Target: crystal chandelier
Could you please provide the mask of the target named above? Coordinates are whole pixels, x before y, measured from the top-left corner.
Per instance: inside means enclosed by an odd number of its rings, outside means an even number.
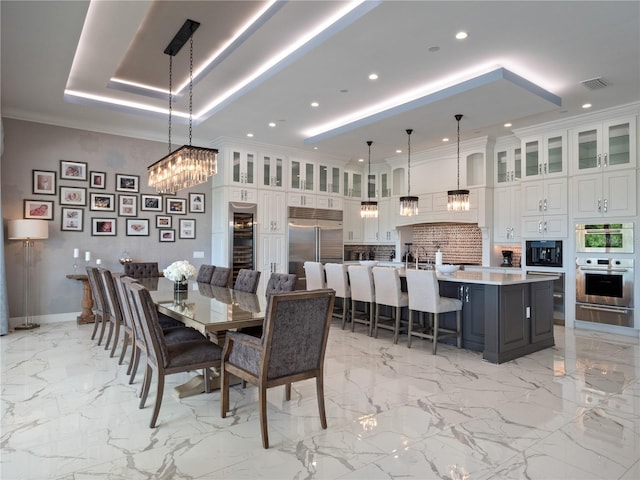
[[[410,136],[413,130],[411,129],[407,129],[406,132],[408,136],[408,171],[407,169],[408,176],[407,195],[400,197],[400,216],[409,216],[418,215],[418,197],[414,196],[411,196],[410,191]]]
[[[163,52],[169,56],[169,115],[168,146],[169,154],[148,167],[148,185],[155,188],[158,193],[173,193],[206,182],[209,177],[217,173],[217,150],[208,148],[192,146],[192,103],[193,97],[192,93],[193,87],[193,34],[200,24],[192,20],[187,20]],[[172,86],[172,59],[186,43],[187,37],[190,41],[189,102],[189,144],[172,151],[171,138],[172,108],[173,99]]]
[[[460,121],[463,116],[462,114],[456,114],[455,118],[457,122],[457,190],[450,190],[446,193],[448,194],[447,210],[452,211],[466,211],[470,209],[469,197],[470,191],[465,189],[460,189]]]
[[[361,201],[361,209],[360,213],[362,218],[378,218],[378,202],[371,200],[370,192],[371,170],[371,149],[372,141],[367,141],[368,149],[368,166],[367,189],[367,193],[368,201]]]

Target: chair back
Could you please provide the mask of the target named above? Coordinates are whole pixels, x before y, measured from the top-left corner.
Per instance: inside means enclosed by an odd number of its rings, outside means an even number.
[[[105,299],[109,309],[110,315],[112,317],[122,324],[124,324],[124,321],[120,304],[117,294],[113,277],[109,269],[97,269],[104,285]]]
[[[98,268],[94,267],[86,267],[87,275],[93,298],[96,311],[102,314],[109,314],[109,311],[105,296],[103,282],[99,274]]]
[[[303,267],[305,271],[306,281],[306,289],[309,290],[322,289],[326,288],[325,272],[322,263],[318,262],[305,261]]]
[[[133,262],[131,263],[126,263],[124,266],[124,271],[125,275],[130,277],[137,278],[158,277],[159,275],[158,262]]]
[[[212,265],[204,264],[200,266],[196,279],[197,282],[202,283],[210,283],[213,274],[216,267]]]
[[[326,275],[326,287],[333,289],[336,293],[336,297],[343,298],[351,298],[351,289],[349,284],[349,280],[347,266],[343,264],[331,263],[326,263],[324,267]]]
[[[261,273],[259,270],[241,269],[238,272],[234,286],[234,290],[237,290],[242,292],[255,293],[257,290]]]
[[[376,294],[373,276],[371,267],[367,266],[353,265],[349,265],[348,268],[349,278],[351,289],[351,296],[352,300],[371,303],[376,303]]]
[[[127,280],[131,278],[129,277],[114,276],[113,278],[117,296],[121,309],[124,322],[134,333],[134,337],[138,340],[138,332],[134,320],[130,302],[124,283],[123,278]]]
[[[136,280],[130,277],[123,276],[116,278],[116,284],[121,290],[124,297],[124,312],[125,316],[128,315],[132,325],[136,342],[145,353],[147,352],[146,343],[146,338],[141,323],[140,316],[132,294],[131,285],[139,283]]]
[[[412,310],[435,313],[439,312],[440,297],[439,292],[439,285],[435,270],[420,270],[406,269],[406,275],[407,287],[409,299],[409,308]]]
[[[401,306],[406,305],[406,298],[402,302],[403,294],[401,287],[401,283],[398,269],[391,267],[373,267],[372,272],[374,280],[375,295],[376,303],[378,304],[392,306]]]
[[[167,367],[169,360],[168,350],[165,341],[163,332],[158,320],[156,306],[152,299],[148,290],[143,286],[137,283],[131,283],[127,285],[132,295],[139,317],[139,322],[142,328],[146,343],[146,349],[147,359],[157,366],[162,367]]]
[[[265,291],[265,295],[267,299],[274,294],[279,293],[286,292],[290,292],[294,290],[297,278],[296,274],[272,273],[266,287]]]
[[[265,332],[263,336],[264,347],[262,351],[262,370],[263,378],[272,379],[321,369],[323,364],[335,295],[331,289],[309,291],[300,291],[276,294],[271,297],[265,318]]]
[[[211,278],[210,284],[214,286],[225,287],[230,287],[230,281],[232,274],[232,269],[225,267],[218,267],[216,266]]]

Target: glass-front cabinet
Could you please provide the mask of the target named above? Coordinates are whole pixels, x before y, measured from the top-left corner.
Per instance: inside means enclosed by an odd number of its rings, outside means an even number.
[[[315,165],[313,162],[300,160],[291,160],[289,172],[290,178],[290,188],[293,190],[297,190],[314,191]]]
[[[515,141],[510,144],[500,145],[496,144],[495,151],[495,182],[496,186],[520,181],[522,177],[522,159],[520,142]]]
[[[232,176],[231,181],[235,184],[239,184],[255,186],[256,168],[256,154],[253,152],[238,150],[231,150]]]
[[[285,164],[285,160],[281,157],[275,155],[263,154],[261,158],[262,162],[262,178],[260,184],[261,188],[271,187],[280,189],[285,187],[284,174]]]
[[[360,172],[348,171],[344,171],[343,177],[344,179],[343,186],[344,184],[344,196],[354,198],[362,198],[363,192],[363,181],[364,175]]]
[[[599,124],[595,124],[573,130],[572,139],[575,153],[574,166],[574,173],[593,173],[598,171],[613,170],[621,168],[634,168],[636,164],[636,122],[634,117],[609,121]]]
[[[341,191],[340,189],[341,179],[341,170],[339,167],[335,166],[320,164],[318,170],[318,191],[324,193],[340,195]]]
[[[526,138],[522,140],[522,150],[524,165],[524,179],[537,179],[545,177],[554,176],[566,175],[566,135],[563,131],[559,133],[545,135],[542,137]]]

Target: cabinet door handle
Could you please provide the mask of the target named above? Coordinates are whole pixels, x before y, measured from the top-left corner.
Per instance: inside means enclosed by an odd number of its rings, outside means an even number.
[[[511,230],[511,239],[514,239],[515,237],[514,231],[514,227],[511,227],[510,232]]]
[[[545,161],[544,166],[544,174],[546,175],[548,173],[547,164]]]
[[[541,200],[539,200],[539,212],[542,212],[543,210],[543,201]]]
[[[544,231],[546,234],[547,230],[547,221],[544,221]]]
[[[603,209],[605,213],[608,211],[608,199],[604,199],[603,204]]]
[[[459,292],[458,297],[461,301],[462,300],[464,299],[464,287],[462,284],[459,288]]]
[[[538,174],[541,175],[542,173],[542,164],[539,164],[538,167]]]
[[[539,225],[538,230],[539,233],[542,233],[542,221],[539,221]]]
[[[602,211],[602,206],[601,201],[602,200],[598,199],[597,204],[597,211],[600,212]]]
[[[604,153],[604,159],[603,166],[606,167],[608,166],[608,154],[606,153]]]
[[[465,302],[468,303],[469,303],[469,286],[465,286]]]
[[[509,239],[510,237],[510,228],[508,227],[506,227],[506,238]]]
[[[546,211],[547,211],[548,203],[546,198],[545,197],[543,204],[543,210]]]
[[[601,154],[598,154],[597,157],[597,168],[600,168],[601,166]]]

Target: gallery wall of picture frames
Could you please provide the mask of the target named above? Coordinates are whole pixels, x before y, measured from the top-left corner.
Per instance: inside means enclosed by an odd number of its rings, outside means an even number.
[[[196,239],[196,218],[186,218],[191,214],[206,214],[205,193],[189,193],[187,199],[172,195],[161,195],[140,193],[140,176],[121,173],[112,174],[111,179],[106,172],[89,170],[88,162],[60,160],[59,171],[33,169],[32,174],[32,193],[34,198],[24,199],[24,208],[23,217],[54,221],[56,217],[55,201],[45,196],[58,196],[61,232],[83,232],[86,225],[90,230],[92,236],[118,236],[118,218],[123,216],[124,224],[120,230],[127,236],[150,236],[153,225],[153,219],[139,217],[139,212],[156,212],[155,221],[159,242],[174,242],[176,238],[183,239]]]

